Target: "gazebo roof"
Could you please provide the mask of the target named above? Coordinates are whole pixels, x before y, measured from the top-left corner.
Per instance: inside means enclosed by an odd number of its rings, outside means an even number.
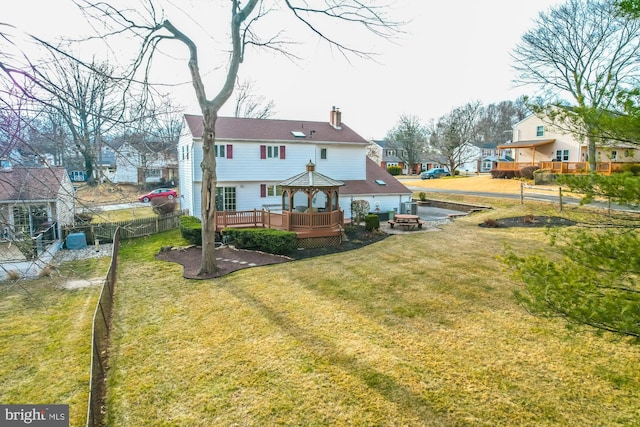
[[[336,187],[343,186],[345,182],[335,180],[315,171],[315,166],[310,160],[306,167],[306,171],[292,177],[277,184],[284,187],[313,187],[317,188],[322,187]]]

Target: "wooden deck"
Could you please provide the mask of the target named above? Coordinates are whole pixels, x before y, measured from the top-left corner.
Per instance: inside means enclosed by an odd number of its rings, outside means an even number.
[[[541,169],[547,170],[553,173],[562,174],[581,174],[589,172],[589,166],[588,162],[566,162],[544,161],[538,162],[498,162],[496,168],[497,170],[510,171],[519,170],[525,167],[532,166],[537,166]],[[614,172],[618,172],[622,171],[625,165],[629,165],[634,163],[622,162],[596,162],[596,172],[606,175],[609,175]]]
[[[308,238],[340,236],[343,232],[344,220],[344,212],[340,210],[329,212],[311,212],[307,213],[289,212],[276,213],[264,210],[238,211],[233,212],[221,211],[216,212],[216,231],[220,232],[226,228],[271,228],[296,232],[299,239]]]

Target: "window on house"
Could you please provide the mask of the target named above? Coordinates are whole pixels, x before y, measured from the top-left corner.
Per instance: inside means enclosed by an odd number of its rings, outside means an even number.
[[[556,150],[556,156],[555,161],[568,161],[569,159],[569,150]]]
[[[281,196],[282,194],[282,186],[276,185],[267,185],[267,196]]]
[[[216,187],[216,210],[235,211],[237,206],[236,199],[236,187]]]
[[[186,159],[189,160],[189,147],[187,144],[186,149]]]
[[[183,145],[181,148],[181,156],[182,160],[185,160],[185,148]]]
[[[30,228],[29,211],[27,207],[23,206],[13,206],[13,221],[14,229],[15,233],[24,233],[30,236]]]
[[[320,153],[320,158],[324,160],[328,159],[327,158],[327,148],[321,148]]]
[[[286,155],[285,146],[272,146],[260,145],[260,159],[285,159]]]
[[[536,136],[539,137],[544,136],[544,126],[537,126],[536,131]]]
[[[277,185],[273,185],[261,184],[260,187],[260,197],[278,196],[282,196],[283,192],[282,187]]]
[[[618,155],[617,150],[612,150],[611,152],[610,159],[613,161],[617,161],[618,159]]]
[[[215,156],[224,158],[225,156],[226,151],[225,149],[225,145],[215,145]]]
[[[267,149],[267,157],[270,158],[279,158],[279,147],[277,146],[268,146]]]
[[[146,170],[145,171],[145,177],[160,177],[161,175],[161,170],[159,169],[148,169]]]

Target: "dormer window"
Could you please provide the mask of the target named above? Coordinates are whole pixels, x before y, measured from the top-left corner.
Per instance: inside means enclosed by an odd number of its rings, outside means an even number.
[[[295,138],[306,138],[306,135],[301,131],[291,131],[291,132]]]

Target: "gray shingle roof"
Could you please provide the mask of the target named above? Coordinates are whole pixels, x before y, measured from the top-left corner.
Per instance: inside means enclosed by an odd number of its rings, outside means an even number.
[[[52,200],[56,199],[66,172],[65,168],[24,168],[16,167],[12,169],[0,171],[0,202],[21,200],[19,201],[37,201]]]
[[[218,117],[216,124],[216,139],[224,140],[267,141],[325,142],[358,143],[369,145],[367,141],[342,122],[341,129],[336,129],[328,122],[321,122],[290,120],[258,119],[246,118]],[[193,138],[201,138],[203,130],[202,115],[184,115],[185,119]],[[297,137],[291,132],[303,132],[306,137]]]

